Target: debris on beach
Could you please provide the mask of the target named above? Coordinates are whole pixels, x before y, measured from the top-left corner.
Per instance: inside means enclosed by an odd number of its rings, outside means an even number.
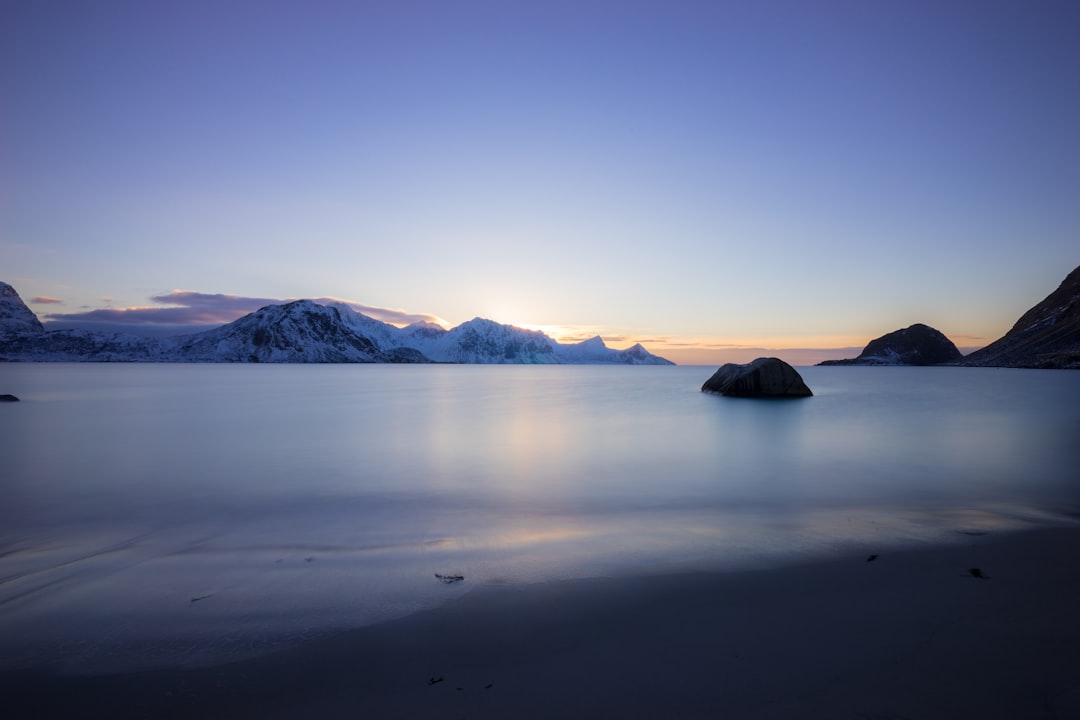
[[[872,562],[876,560],[879,556],[878,554],[871,554],[866,558],[866,562]]]
[[[453,584],[465,580],[464,575],[458,574],[445,574],[435,573],[434,575],[437,579],[446,584]]]
[[[987,579],[990,577],[983,574],[980,568],[975,567],[969,569],[968,573],[969,572],[972,577],[980,579]]]
[[[205,595],[193,597],[191,598],[190,602],[193,603],[212,597],[215,593],[211,593]]]
[[[427,680],[427,685],[430,686],[443,682],[445,678],[441,676],[437,677],[429,677],[428,682]]]

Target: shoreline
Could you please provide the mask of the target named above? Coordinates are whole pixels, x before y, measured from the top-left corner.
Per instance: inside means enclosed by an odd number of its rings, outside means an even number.
[[[1072,687],[1080,672],[1080,572],[1080,527],[1053,527],[971,536],[951,545],[884,551],[872,561],[863,555],[777,568],[551,582],[532,585],[480,587],[436,609],[314,640],[264,656],[206,668],[67,677],[25,670],[0,674],[5,717],[236,717],[701,718],[952,718],[1073,717],[1080,714],[1080,690]]]

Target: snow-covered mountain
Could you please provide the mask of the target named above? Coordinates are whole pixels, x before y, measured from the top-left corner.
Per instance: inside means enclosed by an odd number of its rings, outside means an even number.
[[[41,323],[34,313],[27,307],[13,287],[6,283],[0,281],[0,337],[6,334],[37,333],[43,333],[44,329]]]
[[[222,327],[200,333],[160,341],[167,356],[178,361],[198,362],[342,363],[405,362],[428,362],[421,353],[401,348],[388,348],[384,351],[368,337],[357,331],[355,323],[344,322],[342,309],[316,304],[308,299],[280,305],[267,306]]]
[[[426,342],[417,343],[434,361],[457,363],[509,364],[557,364],[561,362],[556,352],[557,343],[541,332],[522,329],[480,318],[475,318],[452,329],[441,336],[432,338]]]
[[[562,362],[580,364],[615,362],[626,364],[658,364],[653,361],[660,358],[650,353],[639,343],[623,350],[615,350],[608,348],[600,336],[595,336],[578,344],[559,345],[556,352]],[[663,364],[674,364],[665,360]]]
[[[449,330],[425,322],[400,328],[360,314],[341,302],[322,306],[308,299],[268,306],[228,324],[205,332],[160,339],[95,333],[81,330],[46,331],[10,285],[0,284],[0,361],[105,361],[315,363],[418,363],[429,362],[495,364],[613,364],[668,365],[674,363],[647,352],[640,344],[625,350],[608,349],[598,336],[580,344],[562,345],[543,333],[476,318]]]
[[[37,317],[25,304],[11,285],[0,281],[0,360],[49,361],[78,361],[87,360],[110,361],[153,361],[161,359],[161,349],[154,340],[122,334],[104,335],[83,330],[46,331]]]

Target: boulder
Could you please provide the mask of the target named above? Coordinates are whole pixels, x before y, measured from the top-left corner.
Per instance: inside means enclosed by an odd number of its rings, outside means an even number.
[[[702,386],[701,391],[731,396],[746,397],[807,397],[813,394],[797,371],[791,366],[780,359],[762,357],[743,365],[731,363],[723,365]]]

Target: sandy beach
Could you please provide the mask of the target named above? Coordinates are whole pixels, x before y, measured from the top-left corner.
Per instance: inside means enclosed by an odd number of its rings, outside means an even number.
[[[5,718],[77,717],[570,718],[1080,718],[1080,572],[1080,529],[1068,527],[959,537],[957,544],[875,553],[765,570],[568,581],[520,586],[484,586],[441,608],[308,643],[262,657],[209,668],[81,677],[54,676],[43,670],[0,675]]]

